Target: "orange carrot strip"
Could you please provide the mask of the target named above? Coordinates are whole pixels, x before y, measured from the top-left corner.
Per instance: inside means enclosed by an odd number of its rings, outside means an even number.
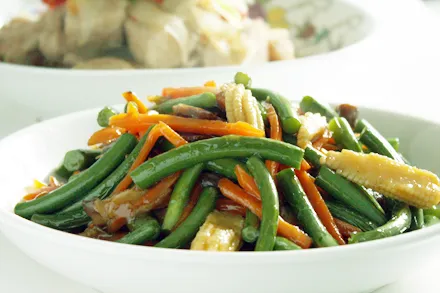
[[[60,186],[46,186],[41,188],[35,192],[31,193],[28,194],[23,197],[23,200],[28,201],[34,200],[35,199],[46,195],[50,192],[58,188]]]
[[[198,182],[194,188],[193,188],[190,199],[189,199],[188,203],[185,207],[179,220],[176,224],[174,228],[171,230],[175,230],[180,224],[186,220],[186,219],[190,214],[197,203],[200,195],[203,189],[202,185]]]
[[[335,139],[332,137],[328,138],[328,139],[327,143],[335,145],[336,143]]]
[[[301,167],[300,170],[305,171],[309,171],[311,168],[310,164],[305,160],[303,159],[301,163]]]
[[[139,153],[138,157],[135,160],[130,168],[128,173],[120,183],[116,187],[112,194],[116,194],[121,192],[128,188],[132,182],[132,178],[129,174],[140,165],[144,162],[150,153],[157,141],[161,135],[161,127],[156,125],[150,132],[146,142]]]
[[[186,144],[189,143],[176,132],[166,124],[161,121],[160,121],[158,125],[160,126],[160,130],[162,135],[171,143],[175,146],[178,147]]]
[[[186,118],[170,115],[162,114],[152,115],[140,114],[137,118],[123,113],[114,116],[110,118],[110,125],[124,128],[131,131],[139,132],[144,131],[150,127],[151,125],[159,123],[161,121],[170,126],[172,130],[197,134],[203,134],[221,136],[233,134],[245,136],[263,137],[265,136],[264,131],[255,128],[249,124],[244,122],[229,123],[217,120],[209,120]]]
[[[282,141],[282,132],[278,116],[273,106],[269,104],[268,108],[267,109],[267,116],[270,126],[270,138],[275,140]],[[265,163],[266,167],[273,178],[275,178],[275,177],[279,170],[279,163],[274,161],[267,160]]]
[[[226,212],[238,215],[245,216],[246,214],[246,208],[241,205],[240,205],[229,199],[221,198],[217,200],[216,205],[216,209],[220,211]]]
[[[249,209],[261,219],[262,215],[262,205],[260,201],[251,195],[247,193],[241,188],[237,185],[228,179],[223,178],[219,181],[218,186],[223,195],[228,198]],[[292,225],[279,217],[278,224],[278,234],[294,242],[303,248],[308,248],[312,245],[312,240],[309,236],[296,226]]]
[[[108,127],[97,131],[89,138],[88,143],[89,146],[99,144],[104,144],[112,141],[118,138],[123,134],[126,133],[126,130],[122,128],[118,127]]]
[[[122,94],[126,101],[129,102],[135,102],[138,107],[138,109],[139,113],[143,114],[148,112],[148,109],[142,102],[133,92],[129,91],[127,92],[125,92]]]
[[[336,218],[334,218],[335,223],[340,233],[341,233],[343,237],[348,238],[354,233],[361,232],[361,229],[343,221]]]
[[[317,214],[321,221],[328,231],[337,242],[341,245],[345,244],[345,242],[336,226],[334,219],[325,203],[323,199],[310,176],[307,172],[295,170],[295,172],[313,208]]]
[[[253,177],[246,172],[239,164],[235,168],[235,174],[236,174],[239,185],[247,192],[252,195],[256,198],[260,200],[260,195],[258,187]]]
[[[217,89],[216,87],[206,86],[202,86],[204,87],[190,87],[170,88],[164,88],[162,91],[162,96],[167,97],[176,98],[187,97],[189,96],[201,94],[206,92],[210,92],[214,93],[218,90]]]
[[[293,168],[292,167],[282,164],[280,164],[279,171],[283,171],[282,170]]]

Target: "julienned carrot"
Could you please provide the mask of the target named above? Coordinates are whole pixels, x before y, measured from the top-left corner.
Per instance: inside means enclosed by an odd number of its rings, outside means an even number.
[[[276,140],[282,141],[282,132],[278,116],[273,106],[269,104],[268,108],[267,109],[267,116],[270,126],[270,138]],[[273,178],[275,177],[279,170],[279,163],[274,161],[267,160],[265,163],[266,167]]]
[[[350,224],[336,218],[335,219],[335,223],[339,231],[343,237],[348,238],[352,235],[350,234],[361,232],[361,229],[358,228]]]
[[[246,214],[246,208],[229,199],[221,198],[216,201],[216,209],[220,211],[226,212],[238,215],[245,216]]]
[[[237,177],[237,180],[239,184],[244,190],[252,195],[258,199],[260,199],[260,197],[259,190],[253,177],[246,172],[239,164],[235,168],[235,173]]]
[[[199,182],[193,189],[189,200],[183,211],[181,216],[179,220],[173,228],[174,231],[180,224],[186,220],[186,219],[190,214],[197,203],[200,195],[203,189],[202,185]]]
[[[27,195],[23,197],[23,200],[28,201],[30,201],[43,196],[54,190],[60,186],[44,186],[35,192],[27,194]]]
[[[300,170],[302,171],[306,171],[306,172],[310,170],[311,168],[310,164],[305,160],[303,159],[301,163],[301,167]]]
[[[214,93],[218,90],[217,89],[216,87],[206,86],[202,86],[204,87],[190,87],[170,88],[164,88],[162,91],[162,96],[174,98],[188,97],[189,96],[201,94],[206,92],[210,92]]]
[[[262,205],[260,201],[251,195],[246,192],[241,188],[237,185],[228,179],[223,178],[219,180],[218,186],[223,195],[228,198],[247,208],[251,211],[261,219],[262,215]],[[303,248],[308,248],[312,245],[312,240],[309,236],[296,226],[290,224],[284,220],[279,216],[278,225],[278,234],[292,241],[297,244]]]
[[[140,114],[137,118],[123,113],[114,116],[110,118],[110,125],[124,128],[131,131],[138,132],[144,131],[152,125],[159,123],[161,121],[170,126],[172,130],[197,134],[203,134],[221,136],[235,134],[245,136],[264,137],[265,135],[264,131],[257,129],[245,122],[228,123],[226,122],[215,120],[206,120],[180,117],[171,115],[161,114],[154,115]]]
[[[150,153],[157,141],[162,135],[160,126],[156,125],[151,130],[148,135],[147,141],[143,146],[138,156],[135,160],[130,168],[128,173],[124,178],[117,186],[114,190],[112,194],[116,194],[121,192],[128,188],[132,182],[132,178],[129,174],[140,165],[144,162]]]
[[[108,127],[97,131],[89,138],[88,143],[89,146],[94,145],[101,144],[105,144],[110,142],[118,138],[123,134],[126,133],[126,130],[122,128],[118,127]]]
[[[139,113],[143,114],[148,112],[148,109],[133,92],[129,91],[123,93],[123,96],[127,102],[133,102],[137,105]]]
[[[341,245],[346,244],[340,233],[330,212],[323,199],[310,176],[307,172],[295,170],[295,172],[313,208],[317,214],[322,223],[326,228],[333,238]]]
[[[160,130],[162,135],[171,143],[176,147],[178,147],[187,144],[188,142],[172,129],[166,124],[161,121],[158,125],[160,126]]]

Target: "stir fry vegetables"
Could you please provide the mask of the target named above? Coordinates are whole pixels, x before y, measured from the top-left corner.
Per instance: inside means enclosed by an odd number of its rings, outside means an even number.
[[[398,137],[386,138],[369,122],[359,118],[356,106],[343,104],[335,109],[306,96],[297,107],[279,94],[266,89],[252,88],[252,80],[246,73],[238,73],[232,82],[220,85],[210,81],[202,87],[165,88],[162,97],[149,99],[156,104],[149,108],[132,92],[122,93],[127,105],[122,113],[108,107],[98,113],[97,122],[102,128],[90,136],[88,149],[69,150],[51,176],[48,185],[35,179],[34,186],[15,208],[17,215],[47,227],[83,236],[126,244],[208,251],[267,251],[296,250],[352,244],[380,239],[431,226],[440,222],[440,180],[435,174],[408,164],[399,151],[400,143]]]

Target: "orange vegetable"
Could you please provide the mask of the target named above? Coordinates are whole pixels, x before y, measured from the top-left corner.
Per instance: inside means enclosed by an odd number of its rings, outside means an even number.
[[[216,209],[220,211],[227,212],[238,215],[245,216],[246,214],[246,208],[241,205],[240,205],[229,199],[221,198],[217,200],[216,205]]]
[[[264,131],[255,128],[249,124],[244,122],[229,123],[216,120],[209,120],[186,118],[170,115],[162,114],[152,115],[140,114],[137,118],[124,113],[113,116],[110,119],[110,125],[124,128],[131,131],[138,132],[144,131],[152,125],[159,123],[161,121],[170,126],[172,130],[197,134],[203,134],[221,136],[232,134],[246,136],[263,137],[265,136]]]
[[[223,178],[219,181],[218,186],[223,195],[228,198],[247,208],[251,211],[261,219],[262,215],[262,203],[257,199],[251,195],[247,193],[241,188],[228,179]],[[304,232],[296,226],[292,225],[279,217],[278,224],[278,234],[294,242],[303,248],[309,248],[312,243],[312,239]]]
[[[23,197],[23,200],[28,201],[34,200],[34,199],[45,196],[46,195],[52,191],[58,188],[60,186],[45,186],[36,191],[37,192],[30,193]]]
[[[305,171],[309,171],[311,168],[310,164],[305,160],[303,159],[301,163],[301,167],[300,170]]]
[[[88,143],[89,146],[99,144],[106,144],[110,142],[119,138],[122,134],[126,133],[126,130],[122,128],[118,127],[108,127],[97,131],[89,138]]]
[[[257,185],[253,177],[246,172],[239,164],[235,168],[235,172],[239,184],[244,190],[258,199],[260,199],[259,194],[259,190]]]
[[[345,244],[345,242],[336,226],[334,219],[315,185],[313,180],[307,172],[295,170],[295,172],[309,200],[313,208],[317,214],[321,221],[328,231],[337,242],[341,245]]]
[[[208,81],[203,85],[206,87],[217,87],[217,85],[215,81],[211,80],[209,81]]]
[[[269,104],[268,108],[267,109],[267,116],[270,126],[270,138],[275,140],[282,141],[282,132],[278,116],[273,106]],[[268,159],[265,163],[266,167],[273,178],[275,178],[275,177],[279,170],[279,163],[274,161],[269,161]]]
[[[129,102],[133,102],[137,105],[139,113],[144,114],[148,112],[148,109],[133,92],[129,91],[127,92],[125,92],[122,94],[126,101]]]
[[[166,124],[161,121],[160,121],[158,125],[160,126],[160,130],[162,135],[171,143],[175,146],[178,147],[187,144],[188,142],[172,129]]]
[[[217,93],[217,87],[205,86],[203,87],[190,87],[170,88],[164,88],[162,91],[162,96],[166,97],[177,98],[186,97],[201,94],[207,92]]]
[[[131,102],[127,104],[127,114],[136,116],[139,115],[139,111],[137,107],[132,104],[135,102]]]
[[[336,218],[334,220],[337,227],[339,231],[342,235],[343,237],[348,238],[352,235],[351,234],[360,232],[362,231],[358,228],[350,224]]]
[[[186,219],[190,214],[197,203],[200,195],[203,189],[202,185],[198,182],[193,189],[189,200],[182,213],[181,217],[172,230],[175,230],[180,224],[186,220]]]

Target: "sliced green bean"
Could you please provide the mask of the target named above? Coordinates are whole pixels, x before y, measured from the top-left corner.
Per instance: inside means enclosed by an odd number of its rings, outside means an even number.
[[[250,172],[254,177],[261,195],[262,209],[262,216],[260,228],[260,236],[257,241],[255,248],[256,251],[269,251],[273,250],[275,239],[277,232],[279,212],[279,206],[278,193],[274,182],[264,163],[259,158],[254,156],[247,161],[247,166]]]
[[[440,223],[440,219],[437,217],[433,215],[425,215],[424,218],[424,223],[425,223],[424,227],[429,227],[436,224]]]
[[[55,177],[58,181],[65,182],[67,182],[71,176],[72,176],[73,172],[68,171],[65,167],[63,163],[61,163],[52,173],[51,175]]]
[[[437,217],[440,218],[440,205],[437,205],[432,207],[428,209],[425,209],[424,211],[424,215],[432,215]]]
[[[298,132],[301,125],[300,121],[292,106],[290,101],[284,97],[278,94],[266,89],[252,88],[251,90],[253,95],[257,100],[262,101],[267,101],[271,103],[274,107],[276,111],[281,122],[282,128],[284,132],[293,134]]]
[[[398,152],[400,147],[400,139],[396,137],[394,138],[388,138],[387,140],[392,147]]]
[[[197,95],[193,95],[193,96],[171,99],[153,107],[152,109],[162,114],[169,114],[173,113],[173,106],[180,104],[183,104],[191,106],[205,109],[209,109],[217,106],[216,96],[212,93],[208,92]]]
[[[197,179],[200,175],[204,167],[204,163],[200,163],[185,170],[180,177],[177,182],[173,190],[167,209],[164,220],[162,225],[162,229],[166,231],[171,231],[176,224],[179,220],[182,214],[183,210],[185,206],[188,202],[191,192],[195,184]]]
[[[249,210],[247,210],[246,213],[245,221],[244,226],[242,230],[242,238],[245,242],[250,243],[254,243],[257,241],[259,234],[259,229],[258,231],[259,223],[259,218]]]
[[[252,80],[248,74],[241,72],[237,72],[234,77],[234,82],[237,84],[243,84],[245,88],[251,88],[252,84]]]
[[[81,171],[86,169],[96,162],[98,156],[102,154],[102,150],[71,150],[66,153],[64,159],[63,164],[66,170],[70,172]]]
[[[206,170],[222,175],[228,178],[236,181],[237,179],[235,172],[235,168],[238,164],[239,165],[246,170],[247,170],[247,168],[245,164],[237,160],[233,159],[225,158],[227,159],[219,159],[206,162],[205,166]]]
[[[253,155],[257,155],[265,159],[279,162],[295,168],[299,168],[303,157],[303,150],[299,148],[283,142],[264,138],[247,137],[232,135],[202,140],[185,145],[154,157],[141,165],[130,174],[135,184],[141,188],[145,189],[167,176],[180,170],[185,169],[199,163],[224,158],[229,158],[248,157]]]
[[[357,152],[362,152],[362,148],[350,126],[348,122],[345,118],[341,117],[336,117],[331,119],[329,123],[329,129],[333,132],[333,136],[336,142],[341,145],[345,148]]]
[[[214,210],[217,197],[218,197],[218,193],[217,188],[211,187],[204,188],[196,205],[191,213],[185,221],[177,228],[170,234],[165,238],[155,245],[156,247],[167,248],[180,248],[186,245],[194,238],[198,231],[205,221],[208,215]]]
[[[287,143],[291,144],[295,146],[297,146],[297,137],[295,135],[283,133],[283,141]]]
[[[275,242],[274,249],[272,250],[276,251],[293,250],[298,250],[302,249],[301,247],[287,239],[283,237],[277,236]]]
[[[309,96],[305,96],[300,103],[300,108],[304,113],[309,112],[314,113],[318,113],[326,117],[328,121],[335,117],[338,117],[338,114],[327,104],[318,102],[318,101],[313,98]]]
[[[40,213],[40,214],[57,212],[72,203],[85,197],[90,190],[96,186],[124,160],[126,155],[134,148],[137,142],[136,138],[130,134],[123,134],[118,140],[112,148],[108,151],[94,164],[88,169],[84,171],[74,180],[62,186],[43,197],[38,198],[32,201],[18,203],[15,207],[15,213],[20,216],[30,219],[33,214]]]
[[[411,226],[411,230],[416,230],[424,228],[425,225],[424,220],[424,210],[419,208],[411,207],[412,221]]]
[[[411,222],[411,212],[409,207],[405,204],[398,204],[393,210],[393,215],[390,221],[383,225],[373,230],[365,232],[356,233],[351,236],[349,240],[349,244],[370,241],[383,238],[395,236],[403,233],[410,228]]]
[[[258,102],[258,104],[257,104],[260,110],[263,121],[266,126],[268,124],[267,111],[265,107],[262,103],[265,103],[263,102]]]
[[[363,231],[367,231],[372,230],[379,226],[375,224],[367,218],[354,211],[350,209],[344,205],[336,202],[330,201],[326,201],[326,204],[330,211],[333,216],[354,226],[357,227]]]
[[[368,189],[363,186],[357,185],[361,191],[362,192],[366,195],[375,207],[384,215],[385,215],[385,211],[377,200],[376,197],[380,196],[380,194],[375,191],[371,190],[373,189]]]
[[[155,240],[159,236],[160,232],[160,226],[157,220],[149,216],[145,216],[147,217],[142,217],[133,221],[136,222],[131,225],[134,226],[133,230],[126,235],[120,239],[115,242],[129,244],[139,245],[143,244],[147,241]]]
[[[108,127],[109,125],[109,120],[110,118],[118,113],[117,111],[110,107],[104,107],[98,114],[97,121],[100,127]]]
[[[324,247],[337,246],[338,244],[336,240],[330,235],[322,223],[314,210],[297,177],[292,169],[285,169],[277,174],[278,183],[281,188],[286,199],[294,211],[303,228],[312,238],[315,244],[320,247]]]
[[[327,167],[322,166],[315,183],[326,191],[333,197],[365,216],[376,224],[378,225],[382,225],[386,223],[386,219],[385,215],[381,213],[371,201],[358,186],[349,181],[340,175],[335,173]]]
[[[313,147],[312,146],[308,146],[305,150],[304,155],[305,160],[317,168],[321,167],[321,164],[320,159],[325,156],[324,154]]]

